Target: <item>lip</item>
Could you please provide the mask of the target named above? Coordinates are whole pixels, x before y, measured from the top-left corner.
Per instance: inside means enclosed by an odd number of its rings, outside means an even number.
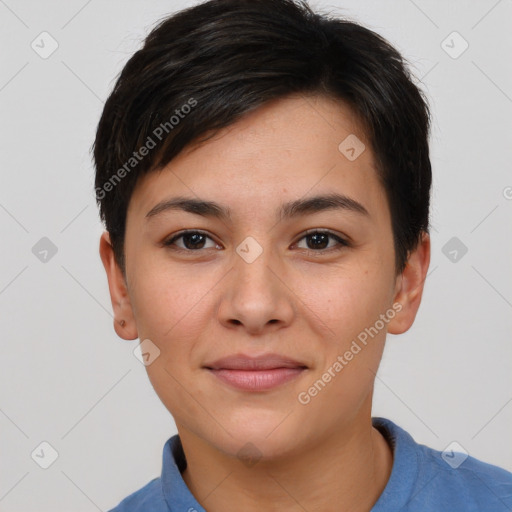
[[[231,370],[270,370],[280,368],[308,368],[305,364],[285,356],[273,353],[256,356],[251,356],[243,354],[237,354],[225,357],[204,365],[206,368],[216,370],[224,369]]]
[[[210,373],[224,382],[236,388],[248,391],[263,391],[271,389],[290,381],[302,374],[308,368],[305,364],[281,355],[275,354],[268,354],[257,356],[250,356],[243,354],[236,354],[215,361],[204,366]]]

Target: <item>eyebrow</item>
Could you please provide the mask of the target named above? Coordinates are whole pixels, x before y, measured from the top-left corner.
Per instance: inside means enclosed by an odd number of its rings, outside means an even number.
[[[345,195],[336,193],[315,196],[300,199],[283,204],[278,211],[278,215],[281,220],[334,209],[352,212],[368,217],[370,217],[368,210],[359,202]],[[217,218],[223,220],[231,220],[231,210],[215,202],[184,197],[176,197],[162,201],[153,207],[146,215],[146,220],[149,220],[167,211],[183,211],[199,215],[205,217]]]

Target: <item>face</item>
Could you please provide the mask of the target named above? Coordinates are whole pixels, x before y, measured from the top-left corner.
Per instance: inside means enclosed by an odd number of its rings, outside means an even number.
[[[140,178],[129,205],[125,240],[127,300],[112,299],[128,321],[127,329],[115,328],[123,338],[147,340],[161,352],[146,368],[154,389],[175,420],[179,431],[195,435],[226,453],[235,454],[250,440],[266,458],[295,452],[318,440],[350,428],[369,417],[374,380],[383,350],[386,332],[404,332],[412,323],[419,302],[410,301],[403,293],[403,276],[395,276],[393,236],[389,209],[384,191],[377,178],[371,148],[355,117],[346,106],[322,97],[287,97],[262,107],[222,131],[207,143],[181,153],[164,169]],[[230,368],[228,363],[213,363],[229,356],[259,357],[271,354],[279,360],[272,370],[256,372]],[[177,198],[216,203],[216,207],[171,204],[160,206]],[[350,136],[366,146],[356,145],[354,153],[341,143]],[[338,201],[310,200],[315,197],[336,195]],[[108,271],[111,293],[115,293],[113,271]]]

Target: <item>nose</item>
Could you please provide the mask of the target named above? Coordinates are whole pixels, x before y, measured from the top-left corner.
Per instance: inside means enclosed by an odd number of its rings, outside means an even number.
[[[237,328],[253,335],[260,334],[270,330],[278,330],[290,324],[294,316],[293,293],[286,281],[286,274],[276,257],[272,257],[272,251],[264,250],[252,262],[250,258],[245,258],[236,254],[233,267],[224,281],[218,312],[220,322],[230,329]]]

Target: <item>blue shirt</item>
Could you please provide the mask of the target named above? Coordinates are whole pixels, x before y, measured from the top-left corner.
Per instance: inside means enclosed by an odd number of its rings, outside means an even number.
[[[508,512],[512,511],[512,473],[469,456],[461,455],[455,450],[441,452],[418,443],[404,430],[388,419],[376,417],[371,422],[384,435],[391,447],[394,455],[392,471],[386,487],[370,512]],[[175,434],[164,445],[162,474],[121,501],[111,512],[205,512],[188,488],[181,475],[186,463],[179,435]]]

